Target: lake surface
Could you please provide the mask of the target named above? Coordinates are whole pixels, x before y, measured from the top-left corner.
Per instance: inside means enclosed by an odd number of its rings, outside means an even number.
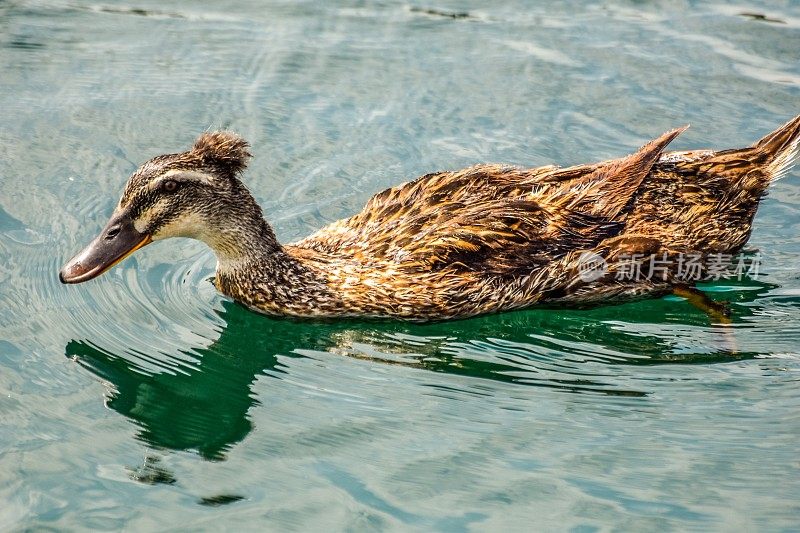
[[[582,163],[624,155],[667,129],[692,124],[672,148],[741,148],[800,112],[800,5],[795,2],[502,2],[215,2],[205,7],[192,2],[0,1],[0,529],[66,529],[483,530],[797,530],[800,512],[800,177],[798,168],[772,187],[756,218],[750,247],[760,250],[760,276],[705,285],[712,298],[731,301],[733,324],[725,329],[677,297],[585,311],[534,310],[433,325],[346,322],[304,323],[258,317],[216,293],[210,282],[216,260],[201,243],[179,239],[152,245],[92,283],[63,287],[56,278],[59,266],[94,236],[106,221],[130,172],[151,156],[185,149],[204,129],[230,127],[252,141],[254,157],[245,179],[283,241],[293,240],[359,209],[372,193],[422,174],[489,161],[531,166]]]

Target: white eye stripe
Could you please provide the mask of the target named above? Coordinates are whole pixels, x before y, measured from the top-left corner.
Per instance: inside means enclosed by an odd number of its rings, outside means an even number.
[[[164,181],[171,180],[179,177],[187,180],[198,181],[210,185],[213,183],[212,177],[205,173],[197,171],[189,171],[177,169],[173,169],[166,172],[161,176],[151,183],[151,187],[155,189],[161,186]]]

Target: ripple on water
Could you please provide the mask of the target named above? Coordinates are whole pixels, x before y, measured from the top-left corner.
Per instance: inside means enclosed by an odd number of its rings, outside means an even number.
[[[179,241],[153,244],[96,281],[66,288],[57,281],[58,267],[105,223],[128,173],[150,156],[182,149],[206,128],[231,127],[251,140],[255,157],[245,178],[284,240],[293,239],[360,209],[367,197],[380,189],[428,172],[490,161],[528,165],[580,163],[623,154],[668,128],[691,121],[694,127],[676,140],[676,148],[744,146],[793,113],[798,82],[796,8],[789,6],[673,5],[609,1],[587,7],[549,2],[475,3],[454,9],[389,2],[353,5],[237,2],[215,5],[44,1],[0,4],[0,114],[4,127],[0,133],[0,308],[1,412],[8,431],[0,435],[3,517],[29,527],[147,529],[154,516],[225,520],[225,527],[247,529],[268,519],[278,529],[409,529],[517,529],[535,523],[544,528],[604,529],[610,522],[631,530],[794,526],[798,491],[796,456],[800,322],[796,277],[797,213],[792,175],[778,185],[759,211],[753,243],[765,252],[766,281],[708,287],[712,298],[730,300],[734,323],[722,328],[681,300],[668,299],[586,311],[536,310],[430,325],[365,322],[297,322],[260,317],[217,295],[210,282],[214,258],[203,247]]]

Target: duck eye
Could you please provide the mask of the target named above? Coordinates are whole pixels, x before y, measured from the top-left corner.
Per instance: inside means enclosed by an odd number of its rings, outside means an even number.
[[[168,180],[163,183],[163,187],[164,191],[169,192],[174,192],[178,187],[178,183],[174,180]]]

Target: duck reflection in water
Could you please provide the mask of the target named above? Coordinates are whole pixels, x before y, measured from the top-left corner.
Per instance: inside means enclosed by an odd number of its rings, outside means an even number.
[[[614,365],[645,365],[682,362],[704,363],[748,357],[755,354],[733,353],[713,338],[730,334],[732,325],[708,328],[707,316],[701,312],[685,314],[680,302],[661,301],[655,306],[653,302],[583,311],[560,312],[537,310],[475,318],[467,321],[422,325],[388,322],[302,322],[267,318],[248,311],[233,302],[224,302],[220,315],[226,324],[219,338],[209,347],[185,351],[199,363],[188,367],[182,355],[177,371],[149,372],[132,355],[111,353],[85,339],[69,341],[65,354],[108,384],[107,406],[127,417],[140,427],[137,437],[157,450],[193,450],[207,460],[222,460],[231,447],[244,439],[253,427],[247,411],[260,404],[251,386],[262,375],[280,379],[290,371],[291,358],[308,357],[297,350],[336,354],[388,364],[505,383],[546,387],[571,392],[637,397],[646,397],[648,393],[619,383],[601,370]],[[674,317],[681,317],[678,325],[694,336],[700,331],[711,337],[712,350],[690,353],[677,348],[675,336],[622,332],[618,326],[620,320],[645,324],[675,323]],[[752,300],[769,289],[764,284],[758,291],[733,291],[740,301]],[[737,306],[735,322],[751,309]],[[355,346],[359,344],[370,346],[370,356]],[[564,357],[565,346],[571,357]],[[170,358],[162,353],[155,358]]]

